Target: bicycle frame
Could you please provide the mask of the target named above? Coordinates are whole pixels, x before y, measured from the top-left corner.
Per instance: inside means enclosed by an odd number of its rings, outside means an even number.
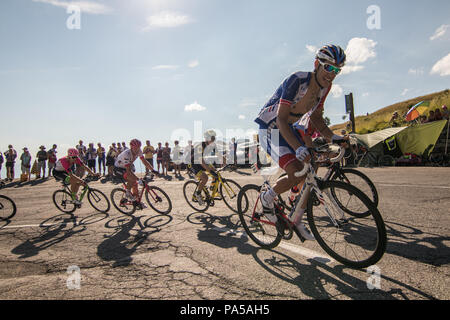
[[[89,186],[86,184],[83,188],[83,189],[80,196],[78,200],[79,200],[81,203],[87,193],[89,189]],[[72,197],[72,192],[68,185],[67,184],[63,184],[64,188],[62,189],[66,190]],[[72,200],[76,200],[74,199],[72,198]]]

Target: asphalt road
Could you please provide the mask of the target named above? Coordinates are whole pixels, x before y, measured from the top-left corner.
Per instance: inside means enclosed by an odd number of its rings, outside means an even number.
[[[300,243],[298,239],[283,242],[273,250],[264,250],[255,245],[244,233],[237,216],[220,201],[205,213],[194,212],[185,202],[182,191],[183,180],[158,178],[153,184],[160,186],[170,195],[174,206],[170,216],[159,215],[150,208],[137,212],[131,217],[120,214],[113,208],[106,214],[95,212],[87,202],[71,216],[58,211],[51,200],[52,193],[60,186],[53,179],[4,188],[0,192],[14,199],[19,213],[10,221],[0,223],[0,299],[219,299],[223,300],[272,299],[408,299],[449,299],[450,221],[450,168],[361,168],[376,184],[380,197],[379,209],[386,223],[388,242],[386,253],[373,270],[354,270],[327,258],[326,253],[314,242]],[[261,177],[244,170],[237,173],[226,172],[224,176],[234,179],[242,185],[262,182]],[[109,195],[114,185],[110,183],[94,182],[90,184]]]

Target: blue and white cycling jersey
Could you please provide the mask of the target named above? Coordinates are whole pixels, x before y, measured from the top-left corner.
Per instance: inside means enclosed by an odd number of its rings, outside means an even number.
[[[260,126],[260,128],[267,128],[272,125],[272,123],[276,121],[278,114],[279,105],[286,105],[290,106],[301,100],[305,95],[308,89],[311,79],[312,73],[308,72],[296,72],[285,79],[270,99],[264,106],[255,120]],[[319,101],[317,105],[313,106],[310,112],[314,112],[317,108],[322,107],[325,100],[332,86],[328,88],[324,88],[320,90]]]

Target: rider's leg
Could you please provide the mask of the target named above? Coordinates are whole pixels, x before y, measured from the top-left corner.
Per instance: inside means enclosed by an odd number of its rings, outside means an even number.
[[[208,177],[205,172],[202,172],[199,178],[198,192],[200,193],[203,189],[207,183],[208,179]]]
[[[73,177],[70,178],[70,182],[71,188],[72,196],[76,201],[78,198],[77,196],[80,185],[80,183]]]

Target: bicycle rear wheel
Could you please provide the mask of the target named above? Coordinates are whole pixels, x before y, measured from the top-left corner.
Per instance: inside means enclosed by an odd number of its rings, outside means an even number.
[[[263,209],[260,199],[259,201],[260,190],[260,186],[250,184],[243,187],[239,193],[237,202],[239,218],[244,229],[249,237],[262,248],[270,249],[276,247],[281,241],[282,237],[278,232],[276,226],[268,221],[263,214]]]
[[[107,197],[104,193],[99,190],[91,188],[90,188],[87,195],[88,199],[89,202],[94,209],[98,211],[103,213],[107,213],[110,209],[110,203]]]
[[[64,190],[58,190],[53,193],[53,194],[52,198],[55,205],[59,210],[65,213],[72,213],[76,210],[76,206],[73,201],[71,194],[68,191]]]
[[[241,189],[240,185],[234,181],[229,179],[222,179],[223,184],[220,184],[219,191],[221,196],[228,208],[230,208],[232,211],[237,213],[238,211],[237,205],[238,195]],[[246,202],[246,196],[244,195],[243,201],[244,201],[243,205],[243,209],[245,209],[247,205],[248,207],[248,202]]]
[[[373,204],[368,197],[355,187],[342,182],[334,181],[325,181],[321,187],[324,197],[316,196],[320,201],[320,205],[314,206],[311,195],[308,202],[307,211],[308,220],[311,230],[319,244],[329,255],[345,265],[355,268],[365,268],[378,262],[385,252],[387,240],[385,226],[384,222],[378,210]],[[337,204],[331,190],[341,197],[351,197],[352,207],[361,207],[358,211],[367,211],[368,215],[361,217],[353,216],[349,216]],[[310,191],[312,195],[316,191]],[[332,221],[336,220],[336,224]]]
[[[169,197],[166,192],[164,192],[161,188],[154,186],[149,186],[149,190],[145,190],[145,196],[148,203],[156,212],[167,215],[171,212],[172,208],[172,203]]]
[[[209,196],[206,190],[204,188],[200,194],[201,194],[203,200],[203,204],[201,206],[197,200],[194,195],[195,192],[197,192],[198,186],[198,182],[191,180],[185,183],[183,187],[183,192],[186,202],[195,210],[199,212],[203,212],[207,210],[209,208],[210,204],[209,200]]]
[[[13,217],[16,213],[16,206],[13,200],[6,196],[2,195],[0,195],[0,220],[8,220]]]
[[[126,190],[122,188],[116,188],[111,191],[110,197],[112,202],[112,203],[117,210],[122,213],[127,215],[131,215],[136,211],[136,207],[135,204],[128,200],[126,196]]]

